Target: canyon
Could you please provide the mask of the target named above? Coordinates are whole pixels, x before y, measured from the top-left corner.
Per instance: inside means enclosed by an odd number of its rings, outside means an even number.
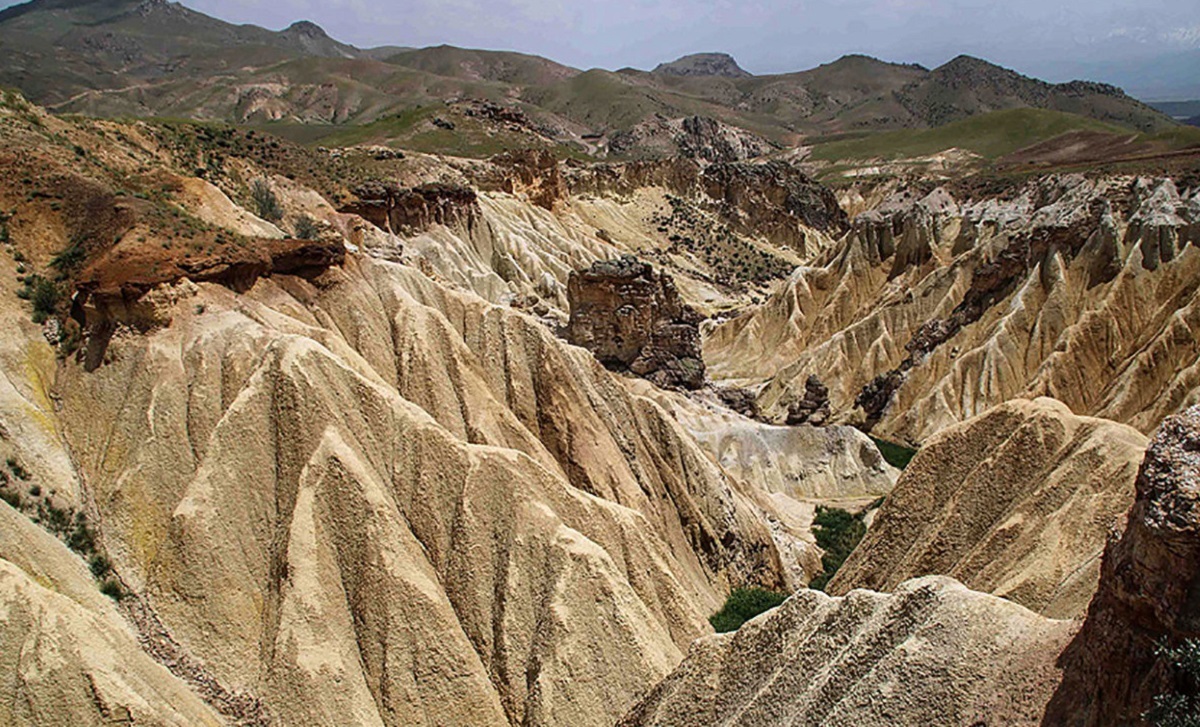
[[[1136,724],[1184,679],[1159,647],[1193,644],[1200,388],[1200,178],[1195,150],[1087,166],[1053,162],[1036,143],[998,161],[949,150],[937,158],[824,161],[786,152],[781,137],[705,115],[649,116],[609,133],[607,154],[586,158],[546,143],[482,154],[436,153],[373,139],[297,144],[245,125],[62,114],[106,106],[125,91],[90,87],[48,109],[9,89],[0,98],[0,459],[0,724],[425,725]],[[989,109],[1092,103],[1153,127],[1160,120],[1112,88],[1017,82],[989,65],[959,58],[939,69],[891,67],[892,99],[929,130],[987,115],[932,102],[966,81],[1016,90],[1012,97],[978,96]],[[494,101],[459,97],[439,107],[438,130],[452,133],[468,119],[496,133],[592,135],[545,90],[592,73],[508,57],[542,105],[520,114]],[[718,83],[751,95],[791,79],[752,77],[725,55],[706,54],[659,66],[644,83],[655,92]],[[278,61],[299,53],[377,68],[383,63],[302,23],[276,35],[242,26],[240,41]],[[709,620],[737,592],[776,593],[781,603],[724,634]],[[157,0],[96,24],[201,23],[192,10]],[[130,56],[129,76],[148,73],[167,45],[124,48],[117,33],[98,52]],[[445,49],[387,61],[438,75],[462,59]],[[46,2],[0,13],[0,34],[31,31]],[[833,566],[830,512],[862,529]],[[824,76],[810,71],[790,98],[815,97]],[[850,101],[812,124],[845,121]]]

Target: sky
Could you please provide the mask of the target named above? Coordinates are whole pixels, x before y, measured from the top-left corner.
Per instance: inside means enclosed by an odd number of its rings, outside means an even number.
[[[182,0],[186,6],[226,20],[279,29],[300,18],[316,22],[337,39],[362,47],[381,45],[424,46],[442,44],[533,53],[579,68],[652,68],[657,64],[691,52],[720,51],[732,54],[744,68],[756,74],[803,70],[853,52],[898,62],[916,62],[931,68],[965,52],[1047,80],[1062,81],[1080,77],[1128,85],[1129,64],[1137,66],[1134,76],[1168,72],[1157,61],[1170,56],[1171,72],[1200,76],[1200,17],[1196,0],[828,0],[664,0]]]

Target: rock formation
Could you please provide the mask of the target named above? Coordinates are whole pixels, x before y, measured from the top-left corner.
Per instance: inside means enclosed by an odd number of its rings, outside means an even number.
[[[600,261],[585,270],[572,273],[568,285],[570,320],[567,333],[571,343],[588,348],[604,365],[626,369],[663,387],[680,386],[695,389],[703,385],[705,369],[700,350],[699,315],[681,300],[670,276],[629,256],[611,261]]]
[[[857,587],[888,591],[910,578],[933,574],[952,576],[970,588],[1001,596],[1055,619],[1082,616],[1100,578],[1099,558],[1112,522],[1128,510],[1133,501],[1134,478],[1148,440],[1133,428],[1108,421],[1075,416],[1060,402],[1044,399],[1012,401],[942,432],[927,442],[903,473],[862,541],[825,589],[832,594],[844,594]]]
[[[820,426],[826,423],[830,415],[829,394],[828,389],[814,373],[806,379],[804,396],[789,405],[786,423],[790,425],[809,424],[816,426]]]
[[[1048,620],[1009,601],[968,590],[949,578],[930,577],[905,582],[891,595],[858,590],[836,599],[814,590],[801,590],[780,606],[752,620],[736,632],[706,637],[693,644],[686,659],[618,723],[624,727],[752,726],[774,724],[817,724],[826,725],[1035,724],[1060,677],[1054,660],[1074,631],[1072,622]]]
[[[1200,639],[1200,606],[1196,603],[1200,585],[1200,407],[1193,407],[1178,415],[1167,418],[1155,433],[1137,476],[1136,499],[1119,538],[1114,536],[1105,551],[1099,589],[1091,603],[1084,626],[1063,656],[1064,678],[1047,710],[1045,724],[1097,727],[1101,725],[1138,723],[1155,696],[1179,689],[1176,677],[1155,653],[1161,643],[1175,648],[1186,640]]]
[[[946,202],[932,224],[899,223],[915,244],[897,242],[895,221],[922,217],[891,215],[892,223],[863,221],[811,264],[799,267],[765,304],[716,328],[704,341],[711,378],[763,385],[757,402],[765,417],[782,422],[791,403],[804,395],[803,381],[816,370],[829,390],[833,420],[871,425],[880,436],[915,443],[1012,398],[1050,396],[1066,403],[1075,413],[1115,420],[1149,433],[1163,418],[1200,399],[1200,344],[1192,333],[1200,324],[1200,302],[1193,282],[1200,265],[1200,249],[1189,243],[1194,195],[1185,199],[1168,180],[1136,184],[1127,178],[1091,179],[1073,175],[1047,177],[995,189],[961,190],[954,206]],[[902,263],[896,257],[904,247],[915,255]],[[915,192],[910,199],[935,201]]]

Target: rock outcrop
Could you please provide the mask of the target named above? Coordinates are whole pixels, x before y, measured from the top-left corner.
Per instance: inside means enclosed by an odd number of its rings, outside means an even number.
[[[1046,399],[1012,401],[942,432],[930,439],[906,468],[863,539],[826,588],[839,596],[859,587],[888,591],[910,578],[934,574],[951,576],[973,589],[1001,596],[1055,619],[1082,616],[1100,578],[1100,557],[1111,524],[1132,505],[1136,471],[1148,440],[1133,428],[1108,421],[1076,416],[1059,402]]]
[[[570,320],[567,331],[570,342],[588,349],[606,366],[628,370],[661,386],[698,388],[704,384],[705,367],[701,356],[699,326],[702,317],[681,300],[670,276],[630,256],[615,260],[596,262],[588,269],[572,273],[568,283],[568,297],[570,304]]]
[[[659,64],[652,73],[673,76],[698,76],[736,78],[745,78],[752,75],[740,67],[732,56],[726,53],[713,52],[709,53],[697,53],[684,56],[673,61]]]
[[[360,216],[383,230],[398,233],[420,232],[435,224],[448,226],[463,225],[469,227],[478,216],[479,210],[476,193],[471,188],[441,183],[427,183],[409,189],[389,182],[373,181],[357,186],[352,190],[357,200],[344,205],[340,211]]]
[[[1060,676],[1054,661],[1076,629],[1072,622],[1048,620],[1014,603],[969,590],[948,578],[930,577],[904,582],[892,595],[859,590],[838,598],[813,590],[801,590],[780,606],[748,622],[736,632],[706,637],[693,644],[685,661],[657,686],[618,723],[624,727],[691,727],[697,725],[736,727],[784,724],[854,726],[867,724],[912,725],[1036,724]]]
[[[1166,419],[1155,433],[1137,476],[1136,499],[1119,538],[1115,537],[1105,550],[1100,586],[1090,606],[1084,626],[1063,657],[1064,679],[1046,713],[1045,724],[1086,727],[1139,723],[1157,695],[1176,691],[1182,684],[1155,652],[1160,644],[1176,648],[1186,640],[1200,639],[1200,509],[1200,407],[1194,407]]]

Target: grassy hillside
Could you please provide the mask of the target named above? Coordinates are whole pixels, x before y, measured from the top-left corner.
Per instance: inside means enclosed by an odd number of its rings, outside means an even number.
[[[1072,114],[1041,109],[1022,108],[989,113],[930,129],[916,129],[877,133],[861,137],[817,144],[811,159],[828,161],[880,159],[888,160],[930,155],[952,148],[968,150],[989,159],[995,159],[1036,143],[1074,131],[1092,131],[1130,135],[1129,129]]]

